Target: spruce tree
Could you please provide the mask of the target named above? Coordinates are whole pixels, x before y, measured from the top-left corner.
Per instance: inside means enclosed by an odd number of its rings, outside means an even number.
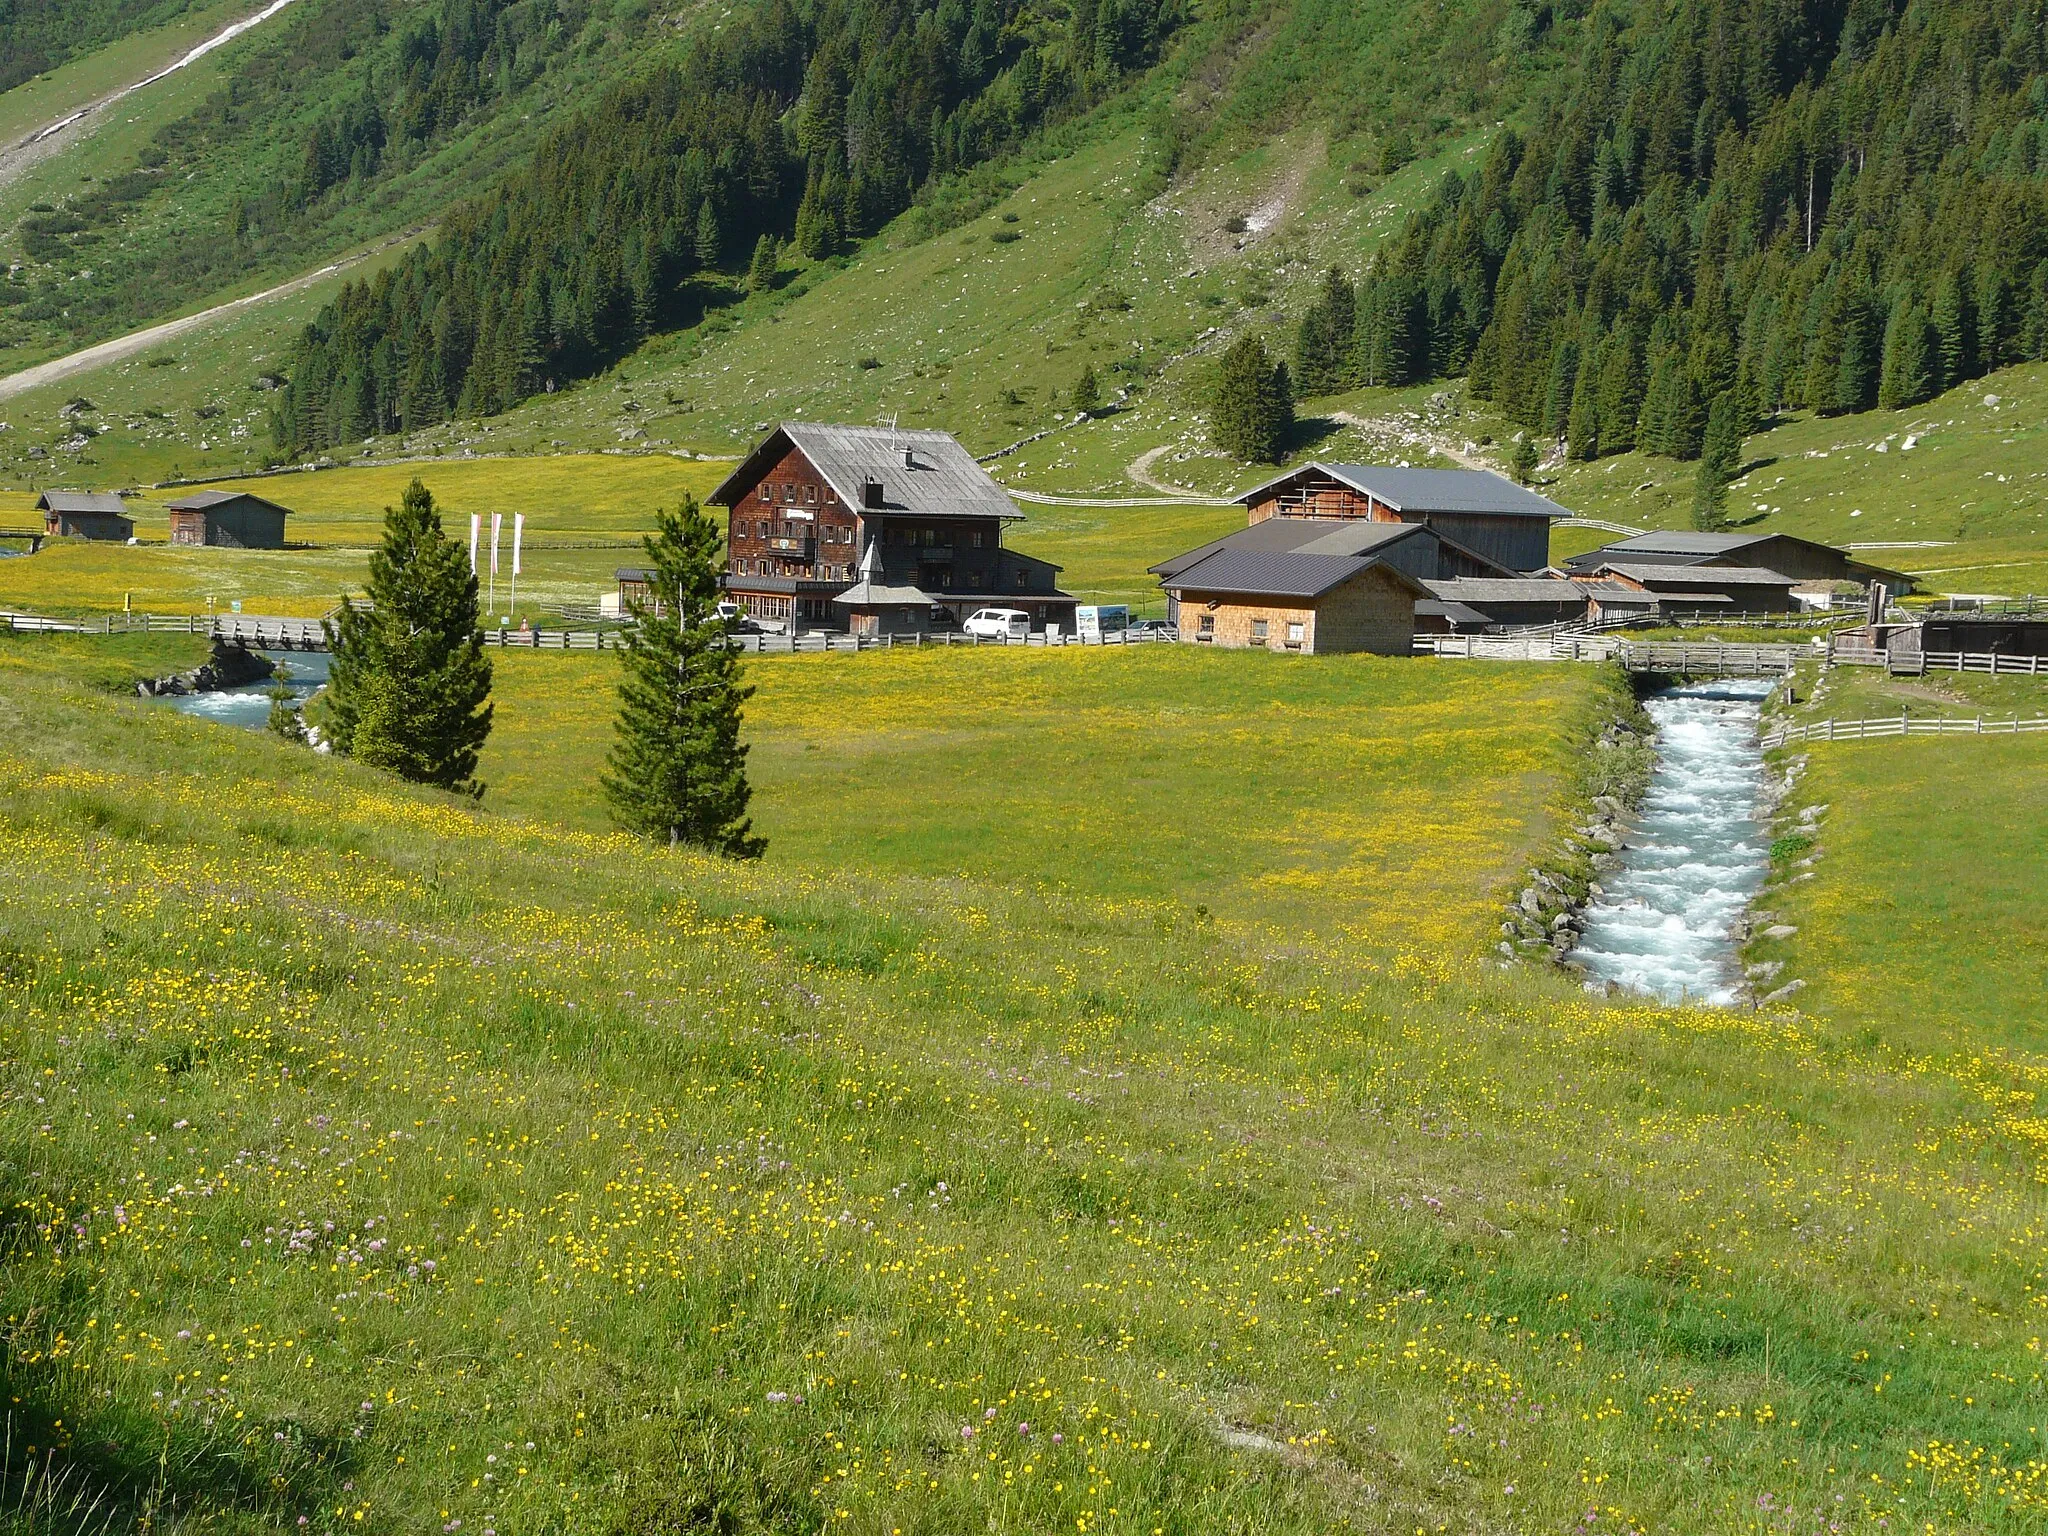
[[[1070,401],[1073,410],[1080,413],[1092,413],[1100,409],[1102,404],[1100,384],[1091,363],[1084,363],[1083,370],[1072,387]]]
[[[475,578],[462,545],[445,537],[430,491],[415,477],[396,508],[387,508],[382,542],[369,558],[368,605],[361,608],[344,595],[336,621],[326,627],[331,659],[323,728],[333,750],[415,781],[478,796],[483,792],[473,773],[492,721],[490,661],[484,655]]]
[[[1273,364],[1260,337],[1246,336],[1231,344],[1221,359],[1211,399],[1210,433],[1213,444],[1236,459],[1259,462],[1279,462],[1293,427],[1293,407],[1290,381],[1285,364]]]
[[[694,233],[694,250],[699,267],[707,271],[714,270],[718,265],[722,250],[722,235],[716,211],[708,197],[700,206]]]
[[[1740,470],[1742,441],[1741,405],[1733,389],[1716,395],[1708,415],[1696,474],[1693,520],[1696,529],[1713,532],[1726,526],[1727,489]]]
[[[1922,403],[1934,394],[1937,356],[1929,338],[1929,326],[1925,312],[1914,302],[1904,301],[1895,306],[1886,326],[1877,404],[1886,410]]]
[[[1534,480],[1540,461],[1540,456],[1532,434],[1525,432],[1517,437],[1510,450],[1509,461],[1510,474],[1516,483],[1527,486]]]
[[[645,539],[652,600],[633,604],[634,626],[626,632],[615,742],[602,783],[615,818],[623,827],[674,847],[686,844],[731,857],[758,858],[766,847],[745,814],[752,792],[744,769],[748,748],[739,741],[742,705],[753,691],[739,682],[737,653],[729,643],[729,625],[717,615],[720,533],[687,494],[679,511],[657,510],[656,531]]]
[[[750,291],[759,292],[773,288],[780,255],[779,244],[771,234],[763,233],[757,241],[749,267],[747,283]]]
[[[1952,388],[1975,374],[1974,359],[1976,328],[1970,289],[1955,268],[1944,272],[1935,290],[1932,321],[1937,336],[1940,377],[1936,383],[1936,391]]]

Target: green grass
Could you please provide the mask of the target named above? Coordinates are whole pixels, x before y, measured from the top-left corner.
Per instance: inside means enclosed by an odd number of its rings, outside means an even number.
[[[366,580],[367,552],[381,537],[383,514],[416,475],[435,493],[449,536],[467,542],[469,513],[485,513],[478,558],[487,571],[488,513],[503,512],[499,616],[510,614],[511,515],[528,517],[519,613],[536,615],[564,602],[590,604],[616,587],[614,570],[637,559],[631,543],[650,527],[653,508],[712,490],[729,466],[651,455],[624,459],[571,456],[393,465],[225,482],[288,505],[287,538],[310,547],[271,551],[171,547],[164,503],[180,493],[166,491],[132,501],[138,547],[56,540],[31,559],[0,562],[0,602],[50,614],[96,613],[131,607],[137,612],[194,613],[240,601],[249,613],[317,616]],[[27,521],[28,496],[0,498],[0,519]]]
[[[0,94],[0,142],[10,145],[88,104],[163,68],[251,8],[244,0],[217,0],[212,4],[197,4],[167,24],[121,37]]]
[[[864,855],[723,866],[412,791],[338,761],[43,677],[0,669],[0,1160],[16,1223],[1,1257],[17,1441],[55,1447],[66,1474],[163,1530],[475,1530],[1224,1531],[1563,1530],[1755,1531],[1761,1510],[1819,1512],[1851,1529],[2031,1531],[2040,1517],[2039,1399],[2036,1153],[2024,1064],[1996,1053],[2004,1012],[1960,1018],[1955,1040],[1906,1057],[1860,1044],[1858,1023],[1616,1005],[1400,931],[1274,930],[1205,918],[1197,889],[1155,894],[1198,849],[1134,827],[1091,875],[1125,890],[1048,890],[1014,879],[1098,811],[1097,784],[1048,753],[988,754],[1031,671],[936,735],[899,721],[908,689],[873,720],[844,682],[881,657],[787,663],[819,766],[763,798],[850,828],[925,794],[949,760],[1009,816],[926,875],[894,875]],[[1336,816],[1426,827],[1527,788],[1519,750],[1442,773],[1335,783]],[[1422,668],[1165,653],[1217,693],[1338,686],[1398,728]],[[1223,790],[1210,763],[1284,756],[1312,715],[1266,707],[1218,719],[1213,758],[1157,757],[1201,796]],[[1531,731],[1475,666],[1433,708],[1470,732]],[[858,767],[903,728],[926,761],[894,777]],[[1380,901],[1434,894],[1390,863]]]
[[[759,826],[771,840],[770,866],[946,877],[1103,900],[1182,900],[1226,917],[1298,932],[1338,928],[1431,952],[1478,950],[1498,920],[1496,895],[1545,836],[1545,807],[1598,695],[1578,670],[1354,658],[1239,657],[1162,644],[1121,650],[953,650],[760,659],[746,673],[758,692],[747,708]],[[609,825],[597,781],[610,743],[618,664],[608,655],[496,653],[495,730],[479,771],[499,807],[596,831]]]

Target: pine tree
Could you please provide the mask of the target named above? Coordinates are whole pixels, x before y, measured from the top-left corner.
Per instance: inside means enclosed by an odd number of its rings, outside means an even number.
[[[1694,527],[1703,531],[1717,531],[1725,526],[1728,487],[1740,471],[1742,442],[1741,406],[1732,389],[1716,396],[1710,409],[1702,442],[1696,475],[1693,514]]]
[[[478,616],[477,582],[461,545],[446,538],[429,490],[415,477],[396,509],[387,508],[382,543],[370,556],[366,609],[344,596],[336,623],[326,626],[331,661],[325,711],[325,733],[334,750],[418,782],[479,796],[484,787],[473,779],[477,758],[491,728],[491,664],[485,656]]]
[[[1093,413],[1101,408],[1101,391],[1099,382],[1091,363],[1084,363],[1083,370],[1072,387],[1070,401],[1073,410],[1080,413]]]
[[[1975,374],[1974,359],[1976,328],[1969,289],[1958,272],[1952,268],[1945,271],[1936,287],[1932,313],[1932,323],[1936,335],[1940,377],[1935,383],[1935,393],[1954,387]]]
[[[710,199],[706,198],[700,205],[694,232],[694,248],[699,268],[709,271],[717,269],[722,249],[722,235],[716,212]]]
[[[1895,409],[1920,403],[1933,396],[1938,358],[1929,336],[1929,325],[1925,312],[1913,301],[1897,303],[1886,326],[1877,403],[1883,409]]]
[[[748,748],[740,742],[741,707],[753,691],[739,682],[738,655],[729,642],[729,625],[717,615],[720,534],[687,494],[679,511],[657,510],[656,531],[645,539],[653,601],[634,604],[635,623],[625,637],[616,742],[608,756],[609,771],[601,780],[615,819],[627,829],[674,846],[686,844],[731,857],[758,858],[766,848],[745,814],[752,792],[744,769]]]
[[[780,251],[779,244],[771,234],[763,233],[757,241],[749,268],[747,283],[750,291],[760,292],[773,288],[779,261]]]
[[[1279,462],[1293,425],[1292,394],[1285,364],[1274,364],[1258,336],[1244,336],[1230,346],[1221,359],[1211,401],[1210,436],[1217,448],[1243,461]]]
[[[1532,434],[1525,432],[1517,437],[1510,451],[1509,462],[1510,474],[1517,483],[1525,486],[1531,484],[1535,477],[1540,461],[1540,456]]]

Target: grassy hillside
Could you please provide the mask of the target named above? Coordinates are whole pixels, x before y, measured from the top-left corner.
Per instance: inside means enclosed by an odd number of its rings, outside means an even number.
[[[271,741],[0,669],[0,861],[16,894],[0,914],[0,1157],[18,1225],[2,1259],[17,1444],[51,1454],[61,1480],[171,1529],[656,1529],[1039,1530],[1756,1529],[1759,1512],[1862,1529],[2025,1531],[2039,1523],[2037,1301],[2025,1067],[1988,1051],[2003,1021],[1975,1018],[1955,1044],[1894,1060],[1824,1022],[1619,1005],[1369,933],[1294,941],[1209,922],[1185,895],[1068,896],[982,879],[706,863],[426,796]],[[987,783],[1021,812],[1006,831],[1028,855],[1048,832],[1029,760]],[[1426,822],[1439,816],[1441,779],[1370,803]],[[798,790],[814,817],[858,816],[825,782]],[[857,753],[863,724],[821,728]]]
[[[0,253],[13,271],[0,296],[0,367],[9,370],[298,274],[368,240],[436,219],[450,203],[518,162],[558,112],[573,108],[645,49],[651,24],[645,6],[612,7],[575,0],[541,6],[530,0],[374,0],[296,0],[289,8],[193,65],[124,101],[78,139],[0,187]],[[89,58],[72,65],[66,95],[107,76],[109,65]],[[137,39],[124,39],[109,56],[134,63],[152,56]],[[253,6],[207,9],[211,20],[233,20]]]

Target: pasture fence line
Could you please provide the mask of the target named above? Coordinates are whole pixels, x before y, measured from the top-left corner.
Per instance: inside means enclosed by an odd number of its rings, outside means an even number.
[[[1838,643],[1832,647],[1830,659],[1836,665],[1882,667],[1895,675],[1922,675],[1931,671],[1948,671],[1996,676],[2019,675],[2048,676],[2048,657],[1991,652],[1892,652],[1868,646]]]
[[[2011,734],[2048,730],[2048,718],[1993,720],[1982,718],[1916,718],[1900,716],[1853,720],[1825,720],[1779,726],[1762,734],[1761,743],[1766,750],[1794,743],[1865,740],[1885,737]]]
[[[1808,647],[1786,643],[1735,644],[1718,642],[1633,641],[1612,636],[1576,634],[1553,634],[1503,637],[1453,635],[1416,637],[1416,650],[1443,658],[1552,662],[1620,662],[1628,671],[1717,676],[1788,675],[1799,661],[1813,654]]]

